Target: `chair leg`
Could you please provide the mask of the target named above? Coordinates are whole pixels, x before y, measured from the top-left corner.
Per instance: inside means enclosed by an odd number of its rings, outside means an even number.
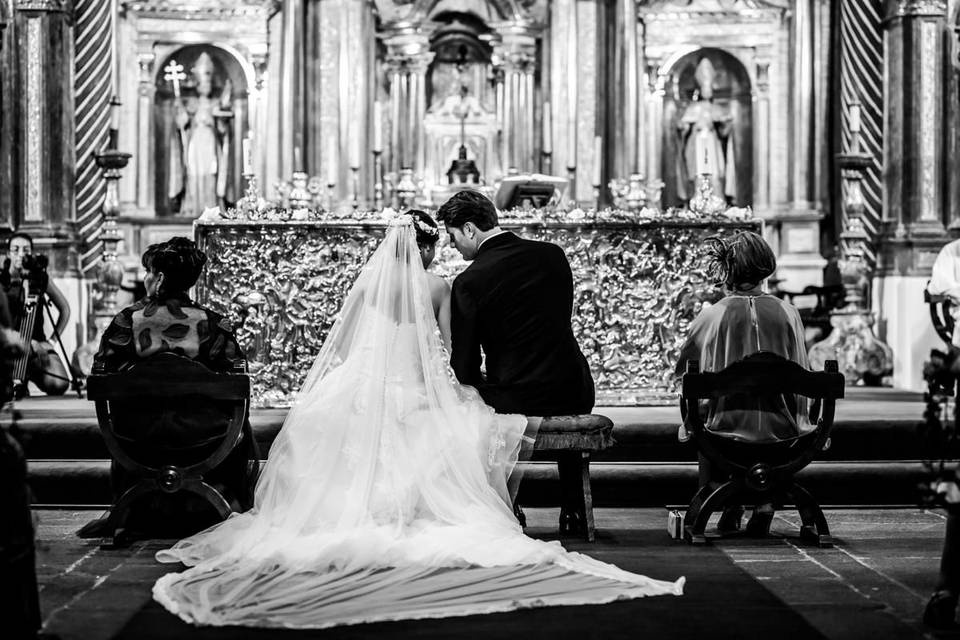
[[[693,544],[705,544],[706,539],[702,531],[697,535],[693,535],[694,524],[697,520],[700,512],[706,499],[712,492],[708,485],[703,485],[697,492],[691,501],[689,506],[686,511],[683,524],[684,528],[684,537]]]
[[[586,528],[585,537],[588,542],[593,542],[595,538],[595,524],[593,510],[592,495],[592,491],[589,472],[590,453],[584,450],[580,457],[580,471],[581,491],[583,503],[583,511]]]
[[[205,500],[216,510],[221,518],[225,520],[233,511],[228,502],[219,491],[201,479],[195,478],[186,481],[180,490],[193,493]]]
[[[577,451],[560,452],[558,459],[558,470],[561,486],[560,533],[581,534],[589,541],[594,541],[594,531],[592,505],[592,496],[589,479],[589,453]]]
[[[833,542],[823,510],[818,503],[808,491],[794,482],[787,493],[792,497],[798,511],[802,522],[800,533],[800,538],[814,543],[821,547],[833,547]]]
[[[150,480],[140,480],[137,484],[127,489],[111,508],[107,521],[107,530],[111,531],[112,543],[100,546],[104,549],[127,547],[131,541],[125,529],[125,525],[133,505],[139,498],[146,494],[151,493],[157,490],[156,483]]]
[[[685,537],[693,544],[701,544],[706,543],[705,530],[711,514],[724,506],[732,496],[739,492],[741,485],[736,481],[730,480],[725,482],[719,487],[711,492],[708,486],[702,487],[695,496],[690,509],[685,517],[684,524]]]

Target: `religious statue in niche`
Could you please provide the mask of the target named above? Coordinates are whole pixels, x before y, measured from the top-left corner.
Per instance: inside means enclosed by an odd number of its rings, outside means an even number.
[[[466,184],[477,188],[484,180],[497,173],[497,147],[498,125],[494,107],[495,94],[491,82],[490,53],[485,43],[478,38],[463,35],[467,27],[458,21],[446,25],[446,36],[438,36],[434,43],[436,55],[428,73],[428,108],[424,122],[426,149],[425,186],[432,201],[441,202]]]
[[[698,175],[709,174],[714,194],[733,201],[737,195],[736,157],[734,151],[733,128],[734,118],[728,107],[713,102],[715,70],[708,57],[704,57],[698,62],[695,72],[697,87],[693,95],[693,100],[683,111],[677,122],[678,141],[681,152],[677,154],[677,194],[684,201],[690,200],[695,194],[695,180]]]
[[[228,77],[220,85],[219,92],[215,87],[215,65],[210,55],[203,51],[197,58],[191,70],[192,82],[185,86],[180,83],[187,78],[182,67],[173,60],[165,69],[165,79],[172,83],[175,100],[174,127],[171,135],[167,194],[172,212],[196,216],[209,207],[218,206],[224,209],[229,205],[229,192],[231,164],[229,160],[231,154],[232,84]]]

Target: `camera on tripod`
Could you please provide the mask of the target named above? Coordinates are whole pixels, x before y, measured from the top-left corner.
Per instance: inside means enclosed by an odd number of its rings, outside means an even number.
[[[47,270],[49,264],[49,260],[47,256],[42,254],[34,254],[30,253],[23,256],[21,266],[21,271],[23,279],[28,281],[32,290],[42,294],[46,290],[49,278]]]

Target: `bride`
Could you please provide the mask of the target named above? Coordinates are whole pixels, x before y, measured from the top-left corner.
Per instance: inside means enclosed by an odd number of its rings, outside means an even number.
[[[194,624],[297,628],[317,628],[390,620],[445,617],[505,611],[536,606],[587,604],[653,595],[682,593],[683,578],[670,582],[657,581],[563,549],[559,542],[544,542],[525,537],[512,511],[507,482],[516,461],[527,422],[524,416],[495,414],[471,387],[460,386],[452,375],[443,343],[448,334],[445,314],[446,283],[426,272],[440,231],[435,221],[420,211],[391,220],[386,236],[357,279],[271,449],[251,509],[156,554],[160,562],[183,562],[188,570],[163,576],[154,586],[154,597],[173,613]]]

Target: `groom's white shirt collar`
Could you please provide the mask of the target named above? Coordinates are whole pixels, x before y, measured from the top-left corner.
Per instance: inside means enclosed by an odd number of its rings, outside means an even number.
[[[501,230],[483,239],[478,245],[477,250],[479,250],[483,245],[486,242],[490,239],[508,232],[507,230]]]

